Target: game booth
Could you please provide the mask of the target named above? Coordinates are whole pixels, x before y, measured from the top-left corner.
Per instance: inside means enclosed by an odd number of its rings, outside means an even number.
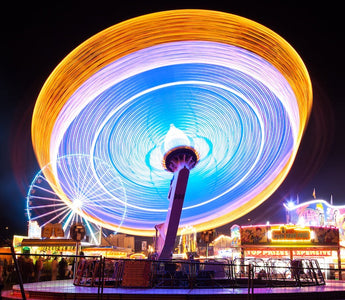
[[[266,264],[269,263],[283,267],[288,261],[292,261],[300,259],[309,259],[317,262],[317,263],[323,271],[325,279],[342,279],[345,275],[340,271],[345,263],[344,259],[345,251],[344,247],[345,237],[344,233],[345,207],[339,206],[335,206],[323,200],[314,200],[299,204],[295,204],[291,203],[285,206],[286,210],[287,224],[272,224],[243,226],[233,225],[230,230],[230,236],[220,236],[214,242],[214,250],[216,256],[227,257],[233,260],[240,259],[251,259],[257,263],[261,262]]]

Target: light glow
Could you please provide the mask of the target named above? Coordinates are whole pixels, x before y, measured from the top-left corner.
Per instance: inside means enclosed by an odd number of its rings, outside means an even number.
[[[245,250],[245,255],[248,257],[261,257],[259,258],[266,257],[290,257],[290,251],[293,257],[319,257],[332,256],[332,250],[271,250],[263,250],[259,249],[261,250]]]
[[[122,232],[138,235],[154,235],[154,225],[164,222],[169,204],[167,198],[171,176],[161,164],[165,149],[170,144],[164,140],[170,130],[184,132],[183,142],[188,142],[199,154],[199,163],[191,172],[179,227],[194,226],[197,231],[207,230],[227,223],[247,213],[268,198],[285,178],[293,163],[311,110],[312,96],[310,79],[302,60],[288,43],[269,29],[253,21],[226,13],[203,10],[177,10],[149,14],[117,24],[95,35],[71,52],[56,68],[45,83],[36,102],[32,123],[32,140],[37,159],[41,167],[64,156],[77,154],[88,155],[93,167],[93,181],[103,187],[95,157],[112,167],[112,171],[121,181],[126,192],[126,200],[119,197],[103,209],[95,207],[87,211],[81,206],[79,210],[81,215],[90,221],[110,229],[121,227]],[[72,200],[65,188],[68,184],[60,179],[58,166],[53,164],[53,168],[44,170],[44,174],[58,196],[70,207]],[[115,218],[108,212],[116,210],[117,206],[126,207],[126,219]],[[113,187],[107,186],[109,196],[113,194]],[[69,180],[73,181],[77,175],[71,172]]]
[[[71,155],[58,158],[56,162],[48,164],[37,173],[30,186],[27,196],[27,213],[30,225],[35,222],[41,228],[50,223],[61,223],[66,236],[69,237],[70,227],[75,223],[82,223],[86,229],[86,234],[89,238],[89,242],[96,245],[100,243],[101,227],[103,223],[98,223],[96,217],[92,223],[87,216],[94,214],[100,215],[102,219],[107,219],[118,224],[117,233],[126,215],[126,206],[116,200],[120,197],[125,203],[126,195],[120,179],[115,174],[112,167],[95,158],[91,162],[89,156],[83,155]],[[58,171],[58,181],[67,196],[69,200],[62,200],[55,192],[57,189],[52,183],[48,181],[44,175],[44,171],[48,170],[52,171],[53,165]],[[96,179],[93,175],[95,170],[102,182]],[[97,168],[92,167],[95,162]]]
[[[179,146],[191,146],[190,141],[185,133],[181,130],[177,128],[172,124],[171,124],[168,132],[165,138],[164,143],[164,151],[167,152],[170,150]]]
[[[297,243],[302,241],[305,242],[311,241],[311,232],[310,228],[302,228],[299,226],[286,225],[276,229],[271,229],[270,237],[273,242],[293,243]]]

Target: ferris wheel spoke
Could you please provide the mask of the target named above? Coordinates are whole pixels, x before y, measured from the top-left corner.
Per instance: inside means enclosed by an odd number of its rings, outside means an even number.
[[[58,198],[43,197],[37,196],[31,196],[27,199],[34,200],[45,200],[53,202],[56,202],[65,203],[64,201]]]
[[[72,195],[73,193],[73,198],[78,198],[82,196],[80,195],[88,195],[87,187],[89,190],[90,188],[90,182],[93,178],[93,176],[89,176],[90,172],[89,169],[90,171],[89,163],[87,163],[87,169],[81,167],[85,167],[85,161],[82,162],[82,158],[88,162],[89,162],[89,158],[84,156],[77,159],[77,161],[76,166],[72,165],[76,171],[72,174],[65,178],[73,178],[73,188],[71,189]],[[71,182],[67,179],[67,183]]]
[[[74,212],[73,219],[73,223],[77,223],[78,221],[78,215],[75,213]]]
[[[94,178],[89,178],[88,182],[85,186],[83,194],[88,196],[89,197],[93,195],[98,195],[98,191],[102,190],[102,188],[99,184],[98,181],[94,180]],[[93,192],[90,192],[91,191]]]
[[[71,180],[65,180],[60,184],[63,186],[64,190],[69,192],[71,200],[80,198],[84,196],[88,196],[88,191],[82,186],[80,186],[80,183],[74,184],[73,186],[70,184]],[[78,170],[78,174],[81,174],[77,176],[77,181],[80,182],[80,178],[81,176],[85,178],[86,178],[86,175],[83,175],[83,172],[79,172]],[[72,174],[70,177],[73,178]],[[92,187],[88,188],[91,189]],[[67,185],[64,184],[67,183]]]
[[[54,195],[56,195],[55,192],[49,189],[42,187],[37,186],[39,185],[33,185],[33,188],[35,188],[48,193]]]
[[[54,190],[58,187],[54,184],[49,180],[48,180],[41,174],[36,181],[34,185],[37,188],[45,191],[52,194],[55,194]],[[42,186],[42,182],[43,182],[48,186],[44,187]],[[52,172],[51,168],[47,168],[51,171]],[[41,185],[38,185],[39,184]]]
[[[65,210],[61,212],[57,215],[44,224],[43,223],[42,227],[49,223],[53,222],[55,220],[61,216],[61,215],[69,213],[68,212],[67,208],[66,210]]]
[[[95,236],[94,231],[91,227],[90,222],[89,224],[88,220],[84,219],[86,224],[89,229],[89,231],[93,240],[96,242],[94,243],[98,243],[98,242]],[[99,228],[96,229],[100,230]]]
[[[75,183],[75,176],[69,172],[68,173],[69,169],[65,168],[60,168],[61,174],[62,172],[61,179],[59,182],[62,188],[65,193],[68,192],[68,194],[72,194],[74,196],[79,193],[78,188],[78,187]]]
[[[58,212],[60,212],[60,214],[64,213],[69,210],[67,209],[69,208],[63,207],[61,208],[56,210],[45,212],[47,213],[40,214],[30,219],[32,220],[36,220],[43,219],[45,217],[53,215],[57,213]],[[53,218],[49,220],[50,221],[46,223],[48,223],[56,218],[54,216]]]
[[[61,215],[61,217],[58,222],[62,224],[63,224],[65,219],[67,218],[68,214],[69,211],[65,212],[67,213]]]
[[[90,173],[89,172],[93,173],[90,164],[88,164],[87,169],[83,175],[83,176],[78,177],[79,183],[82,190],[86,190],[87,192],[84,193],[88,194],[88,189],[89,190],[90,190],[90,186],[95,185],[93,183],[92,185],[89,183],[94,180],[93,176],[88,176],[86,175]]]
[[[71,189],[71,185],[67,184],[67,185],[63,182],[61,181],[60,183],[61,187],[65,194],[67,193],[68,198],[71,200],[75,197],[76,193],[73,189]],[[71,196],[70,193],[71,195],[71,190],[72,192],[73,191]]]
[[[73,221],[71,221],[75,213],[73,210],[69,212],[67,220],[64,223],[64,224],[63,228],[66,233],[67,228],[72,224],[71,222]],[[67,215],[66,216],[67,218]]]
[[[55,214],[58,212],[64,211],[62,212],[64,212],[68,210],[68,208],[64,207],[61,208],[56,210],[49,211],[43,214],[41,214],[34,218],[32,218],[33,220],[37,219],[41,217],[44,217]]]
[[[87,234],[94,245],[99,243],[98,237],[101,233],[101,227],[97,222],[104,224],[100,220],[100,216],[104,216],[107,218],[116,218],[116,223],[122,224],[125,213],[115,211],[119,209],[115,204],[121,192],[125,198],[126,196],[125,191],[118,178],[114,177],[109,171],[112,167],[107,165],[102,161],[94,157],[92,158],[97,162],[96,171],[92,168],[91,164],[90,157],[86,155],[73,154],[60,157],[53,163],[47,165],[37,174],[29,188],[27,196],[27,214],[30,221],[37,221],[40,227],[44,226],[49,223],[61,223],[66,236],[69,236],[69,229],[73,223],[82,223],[86,228]],[[47,180],[45,176],[47,173],[58,175],[54,181]],[[95,178],[95,171],[100,177]],[[105,190],[111,187],[110,191]]]
[[[79,175],[84,173],[80,172],[81,167],[80,162],[82,160],[78,159],[77,162],[77,168],[78,172],[77,181],[77,185],[81,191],[83,188],[83,187],[80,182],[80,178],[81,179]]]
[[[103,173],[102,176],[98,177],[92,185],[89,185],[88,191],[91,190],[93,190],[93,193],[95,193],[99,191],[99,190],[103,190],[105,193],[103,186],[105,186],[112,180],[107,181],[106,183],[100,184],[100,183],[105,177],[105,176],[109,177],[109,174],[107,173]],[[94,189],[97,184],[97,188],[96,190]],[[90,178],[90,182],[91,180],[93,178]],[[113,181],[113,176],[112,179]]]
[[[62,206],[66,207],[65,206],[64,204],[49,204],[47,205],[40,205],[30,206],[30,209],[37,209],[44,208],[55,207]]]

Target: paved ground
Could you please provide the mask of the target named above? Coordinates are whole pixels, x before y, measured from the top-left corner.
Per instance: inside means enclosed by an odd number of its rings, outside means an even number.
[[[74,286],[71,280],[60,280],[56,281],[50,281],[25,284],[24,286],[26,298],[31,300],[36,299],[127,299],[193,299],[266,299],[304,299],[345,299],[345,281],[329,281],[323,286],[299,287],[254,288],[253,294],[248,294],[248,288],[216,288],[194,289],[166,289],[156,288],[152,289],[146,288],[104,288],[102,295],[102,290],[96,287],[88,287]],[[19,286],[13,286],[13,291],[7,291],[3,292],[3,299],[22,299]]]

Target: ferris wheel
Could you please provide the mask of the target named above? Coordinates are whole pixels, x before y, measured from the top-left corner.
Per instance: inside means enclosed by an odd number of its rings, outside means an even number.
[[[85,226],[86,232],[86,241],[92,244],[96,245],[100,244],[102,228],[107,228],[104,223],[100,222],[94,215],[111,215],[118,226],[109,228],[115,233],[118,232],[126,215],[126,196],[125,189],[120,178],[114,174],[114,168],[108,164],[97,158],[82,154],[62,156],[55,161],[46,165],[37,173],[32,182],[27,193],[26,204],[27,215],[30,222],[36,221],[39,227],[41,228],[49,223],[60,223],[65,233],[65,237],[69,238],[70,226],[76,223],[81,223]],[[57,174],[58,182],[54,183],[45,175],[54,172]],[[110,192],[107,188],[110,184],[113,188]]]

